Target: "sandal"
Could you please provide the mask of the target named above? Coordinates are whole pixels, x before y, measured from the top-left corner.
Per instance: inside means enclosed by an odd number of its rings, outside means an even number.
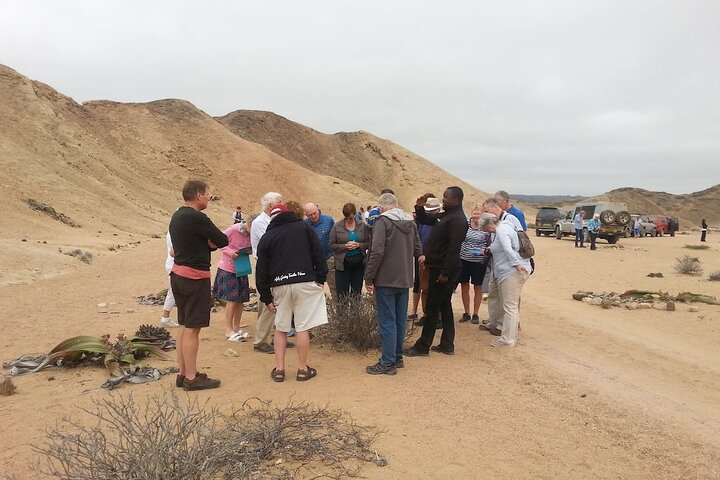
[[[309,366],[307,366],[306,370],[297,369],[296,381],[306,381],[311,379],[317,375],[317,370]]]
[[[276,382],[283,382],[285,379],[285,370],[277,370],[275,367],[271,372],[271,378]]]

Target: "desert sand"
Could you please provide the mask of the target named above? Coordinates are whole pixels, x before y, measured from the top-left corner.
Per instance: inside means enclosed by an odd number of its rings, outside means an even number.
[[[369,463],[362,473],[369,479],[527,478],[540,479],[720,479],[720,326],[720,306],[698,304],[696,313],[683,304],[675,311],[604,309],[573,300],[570,295],[579,290],[622,292],[629,289],[696,292],[720,297],[720,283],[707,281],[707,273],[719,270],[718,239],[711,235],[708,250],[692,251],[682,247],[699,241],[698,234],[671,237],[621,240],[619,249],[601,242],[598,251],[574,248],[571,239],[535,238],[537,270],[523,289],[519,346],[500,350],[489,346],[490,335],[469,324],[457,324],[456,355],[406,359],[406,367],[395,376],[368,376],[363,368],[376,360],[376,354],[338,353],[315,346],[310,359],[320,374],[310,382],[273,383],[269,377],[274,357],[252,351],[252,343],[230,343],[223,338],[223,310],[213,314],[211,327],[203,332],[199,363],[203,371],[223,379],[219,390],[191,393],[226,411],[251,396],[283,404],[290,399],[334,406],[351,414],[358,422],[384,429],[375,447],[390,462],[383,468]],[[4,362],[23,354],[46,352],[67,336],[131,333],[142,323],[157,323],[162,307],[139,305],[136,297],[165,288],[163,239],[153,238],[120,250],[96,255],[90,266],[70,257],[64,271],[19,282],[2,282],[0,299],[1,355]],[[81,417],[78,407],[91,407],[91,400],[130,394],[140,399],[173,388],[174,377],[143,385],[124,385],[111,392],[99,388],[107,376],[101,368],[51,369],[15,379],[17,394],[0,398],[1,424],[0,473],[10,478],[37,478],[30,467],[42,461],[32,449],[44,436],[44,430],[66,414]],[[699,257],[706,272],[693,278],[673,272],[674,259],[685,254]],[[456,318],[463,312],[458,294],[454,297]],[[240,352],[237,358],[222,355],[229,346]],[[255,314],[246,311],[244,319],[254,327]],[[174,362],[152,361],[153,366],[168,367]],[[662,272],[665,278],[647,278],[649,272]],[[288,369],[294,371],[296,359],[290,354]],[[40,232],[25,245],[43,240]],[[487,318],[487,308],[481,307],[481,318]]]

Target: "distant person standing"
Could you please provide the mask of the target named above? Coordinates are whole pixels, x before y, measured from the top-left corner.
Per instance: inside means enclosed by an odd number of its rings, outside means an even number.
[[[592,216],[594,217],[588,222],[588,230],[590,237],[591,243],[590,250],[597,250],[596,244],[596,240],[600,230],[601,223],[599,219],[601,215],[597,213]]]
[[[235,224],[239,223],[243,221],[243,218],[242,207],[237,205],[236,210],[233,214],[233,223]]]
[[[495,193],[494,197],[498,202],[501,208],[506,212],[516,217],[518,220],[522,228],[522,231],[527,231],[527,226],[525,216],[523,212],[517,207],[512,204],[508,192],[500,190]]]
[[[270,213],[276,206],[282,204],[282,194],[275,192],[267,192],[261,199],[261,205],[262,211],[254,220],[251,225],[251,244],[254,255],[257,261],[259,259],[258,252],[258,244],[265,233],[271,220]],[[270,354],[274,354],[274,348],[269,342],[274,322],[274,312],[268,310],[262,302],[258,302],[258,311],[253,349],[257,352]]]
[[[205,374],[197,371],[197,359],[200,329],[209,326],[211,305],[210,280],[211,251],[228,245],[227,236],[215,226],[202,210],[206,209],[211,197],[208,185],[204,181],[190,180],[184,185],[182,193],[185,204],[174,213],[170,222],[169,230],[175,255],[171,275],[171,284],[178,308],[178,322],[181,326],[177,341],[177,355],[179,367],[179,373],[176,380],[176,386],[182,385],[185,390],[198,390],[216,388],[220,386],[220,380],[210,378]]]
[[[160,322],[163,325],[169,328],[176,328],[180,325],[169,317],[172,309],[175,305],[175,299],[172,290],[170,274],[174,263],[174,254],[170,235],[169,231],[166,235],[166,242],[167,256],[165,266],[166,273],[168,277],[168,288],[164,304],[163,311]]]
[[[701,224],[701,242],[706,242],[706,237],[708,230],[708,226],[705,219],[702,219]]]
[[[635,221],[634,224],[634,234],[636,238],[641,238],[642,224],[642,218],[638,216]]]
[[[321,213],[317,204],[310,202],[305,204],[304,211],[307,218],[306,223],[310,226],[317,236],[323,249],[328,269],[327,282],[332,296],[336,291],[334,253],[330,245],[330,233],[335,223],[331,216]]]
[[[580,210],[575,216],[573,221],[575,232],[575,247],[584,248],[584,240],[583,223],[585,216],[585,210]]]

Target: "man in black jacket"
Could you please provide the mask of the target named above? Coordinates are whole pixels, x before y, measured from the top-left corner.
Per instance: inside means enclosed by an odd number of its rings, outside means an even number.
[[[207,183],[197,180],[189,180],[185,185],[182,192],[186,204],[175,211],[170,222],[169,231],[173,248],[174,262],[170,275],[171,286],[178,309],[178,322],[181,326],[177,341],[177,355],[179,370],[175,386],[190,390],[199,390],[219,387],[220,380],[209,378],[206,374],[197,372],[197,358],[200,328],[209,327],[211,304],[210,277],[211,251],[228,245],[227,236],[213,224],[211,220],[202,212],[207,206],[210,199],[210,193]]]
[[[461,269],[460,250],[468,228],[468,221],[462,209],[464,193],[460,187],[452,186],[447,188],[443,194],[443,202],[444,214],[438,216],[430,237],[428,251],[420,258],[420,262],[424,262],[429,271],[429,280],[428,303],[426,310],[427,318],[423,326],[422,334],[413,347],[404,353],[408,356],[428,356],[430,350],[450,355],[454,355],[454,343],[455,331],[452,304],[452,294],[456,286]],[[438,317],[442,320],[443,330],[439,345],[432,346],[435,334]],[[420,218],[421,223],[427,219]]]
[[[258,244],[256,284],[260,300],[275,316],[276,331],[274,338],[276,366],[271,373],[272,380],[280,382],[285,380],[285,356],[287,345],[287,333],[291,328],[291,322],[295,323],[298,360],[297,380],[304,381],[313,378],[318,372],[307,364],[309,349],[309,329],[327,323],[327,313],[323,286],[328,274],[327,262],[320,242],[314,231],[293,212],[288,211],[287,206],[280,204],[270,212],[272,218],[265,233]]]

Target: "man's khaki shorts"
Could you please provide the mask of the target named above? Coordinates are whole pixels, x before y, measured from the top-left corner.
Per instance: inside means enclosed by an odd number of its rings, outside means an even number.
[[[328,323],[327,312],[324,289],[315,282],[304,282],[272,287],[273,302],[276,307],[275,324],[277,331],[288,332],[294,319],[296,331],[303,332],[320,325]]]

